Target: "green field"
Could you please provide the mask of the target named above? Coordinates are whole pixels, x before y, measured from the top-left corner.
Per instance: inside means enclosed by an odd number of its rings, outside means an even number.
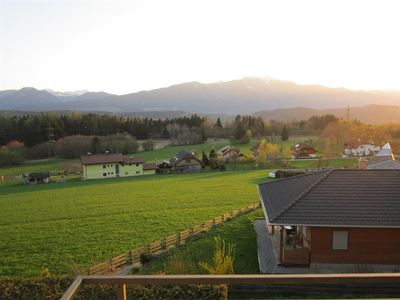
[[[47,185],[25,186],[14,184],[4,185],[0,189],[0,276],[36,276],[47,265],[52,274],[62,274],[75,271],[104,260],[133,248],[200,223],[209,218],[220,214],[259,201],[255,184],[266,179],[267,170],[235,172],[206,172],[197,174],[175,175],[156,175],[140,177],[81,182],[55,183]]]
[[[239,217],[214,229],[207,233],[202,234],[200,238],[189,241],[185,246],[175,251],[181,251],[182,255],[193,270],[193,274],[207,274],[199,265],[200,262],[205,262],[212,263],[212,259],[215,251],[215,242],[214,238],[218,236],[227,243],[235,244],[234,271],[235,274],[255,274],[259,273],[256,235],[254,227],[254,219],[257,217],[262,217],[263,213],[260,208],[255,211]],[[155,259],[145,266],[141,273],[144,274],[156,274],[162,272],[168,274],[173,274],[169,267],[169,256],[165,256],[158,259]]]
[[[9,176],[15,176],[19,175],[23,173],[38,172],[57,172],[62,170],[61,164],[64,162],[78,162],[78,160],[66,160],[50,159],[52,160],[47,160],[27,161],[22,164],[17,166],[0,168],[0,175]]]

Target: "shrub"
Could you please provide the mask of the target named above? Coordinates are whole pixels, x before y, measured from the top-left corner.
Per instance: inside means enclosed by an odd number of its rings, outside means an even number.
[[[132,266],[131,270],[132,274],[136,274],[138,272],[142,269],[142,264],[139,262],[132,264]]]
[[[26,156],[30,159],[42,159],[50,157],[54,157],[56,154],[56,144],[53,142],[45,142],[36,145],[26,150]]]
[[[145,151],[149,151],[154,150],[154,146],[155,144],[153,140],[151,139],[150,139],[146,140],[146,141],[142,143],[142,149]]]
[[[174,275],[181,275],[190,274],[194,273],[195,269],[193,264],[190,258],[190,254],[186,251],[181,250],[177,249],[168,256],[168,259],[166,269],[166,273],[168,273]]]
[[[9,150],[7,147],[3,146],[4,147],[0,147],[0,167],[7,166],[17,165],[21,163],[22,163],[23,159],[22,155],[16,152]]]
[[[224,239],[223,241],[218,235],[215,239],[216,247],[213,258],[213,266],[206,262],[200,262],[200,266],[211,274],[214,275],[233,274],[234,272],[233,266],[235,251],[235,244],[228,244],[226,245]]]
[[[152,258],[151,254],[146,253],[142,253],[140,256],[140,262],[143,264],[150,262]]]
[[[43,278],[23,279],[19,278],[13,279],[0,279],[0,298],[3,300],[18,300],[22,299],[39,300],[45,299],[49,300],[56,299],[60,299],[63,294],[74,280],[68,277],[52,277],[48,278]],[[223,285],[218,286],[204,285],[186,285],[152,286],[127,286],[127,295],[129,299],[209,299],[222,300],[227,299],[227,287]],[[110,285],[84,285],[79,288],[77,295],[74,298],[74,300],[87,299],[116,299],[116,286]]]

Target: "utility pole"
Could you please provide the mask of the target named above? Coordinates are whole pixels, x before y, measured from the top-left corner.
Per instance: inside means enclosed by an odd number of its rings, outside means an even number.
[[[54,136],[53,129],[52,127],[48,127],[48,142],[54,142]]]
[[[350,122],[350,108],[348,104],[347,113],[347,122]]]
[[[48,143],[55,143],[53,129],[50,125],[48,128]],[[47,149],[48,147],[48,157],[49,159],[51,155],[50,151],[51,153],[51,147],[48,146]]]

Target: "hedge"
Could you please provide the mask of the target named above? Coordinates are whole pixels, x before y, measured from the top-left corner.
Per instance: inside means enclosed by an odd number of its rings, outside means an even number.
[[[63,277],[53,277],[49,278],[36,278],[0,279],[0,300],[17,300],[21,299],[40,300],[45,300],[59,299],[73,281],[73,278]],[[128,299],[187,299],[227,300],[227,287],[224,285],[188,285],[152,286],[131,286],[127,285],[127,295]],[[108,285],[84,285],[79,288],[78,293],[74,299],[80,300],[83,299],[116,299],[116,286]]]

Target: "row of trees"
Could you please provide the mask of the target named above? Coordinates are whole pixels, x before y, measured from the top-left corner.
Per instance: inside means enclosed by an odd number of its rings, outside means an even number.
[[[27,159],[40,159],[57,156],[63,158],[77,158],[84,154],[91,153],[104,153],[105,151],[109,151],[113,153],[121,153],[126,154],[136,152],[141,148],[145,151],[154,150],[154,141],[150,139],[139,144],[135,138],[128,134],[114,134],[116,135],[98,136],[89,136],[77,135],[65,137],[53,142],[47,142],[41,143],[29,148],[22,143],[17,141],[12,141],[5,145],[0,147],[0,166],[5,166],[16,165]]]
[[[297,132],[301,130],[311,133],[324,130],[328,123],[338,121],[333,115],[316,116],[307,121],[295,122],[288,122],[266,121],[259,117],[238,115],[233,119],[223,123],[219,117],[215,122],[195,114],[189,117],[166,119],[158,119],[131,117],[126,117],[108,114],[98,114],[92,113],[86,114],[73,112],[65,114],[45,113],[17,116],[0,116],[0,145],[4,145],[11,141],[17,140],[29,147],[48,141],[58,140],[67,136],[81,135],[90,136],[103,136],[121,133],[126,133],[138,139],[170,139],[172,144],[194,144],[203,143],[209,137],[229,138],[236,143],[248,143],[252,137],[273,136],[282,135],[283,140],[287,139],[290,132]]]
[[[160,119],[126,117],[107,114],[97,114],[91,113],[87,114],[77,113],[60,114],[52,113],[40,113],[42,114],[17,116],[0,116],[0,145],[4,145],[13,140],[17,140],[30,147],[47,141],[56,140],[67,136],[80,135],[93,135],[103,136],[120,133],[127,133],[139,139],[160,138],[170,139],[170,132],[167,127],[173,123],[178,127],[185,128],[194,132],[199,131],[205,120],[197,115],[186,117],[162,120]]]
[[[343,152],[344,144],[356,141],[363,143],[370,143],[382,146],[384,144],[389,141],[391,141],[395,138],[394,133],[398,132],[393,129],[397,126],[388,124],[386,125],[368,125],[360,123],[359,121],[347,122],[340,120],[338,121],[329,123],[324,130],[321,136],[323,143],[322,147],[324,156],[328,158],[339,156]],[[392,146],[397,147],[397,143],[392,143]],[[396,153],[398,151],[394,149]]]

